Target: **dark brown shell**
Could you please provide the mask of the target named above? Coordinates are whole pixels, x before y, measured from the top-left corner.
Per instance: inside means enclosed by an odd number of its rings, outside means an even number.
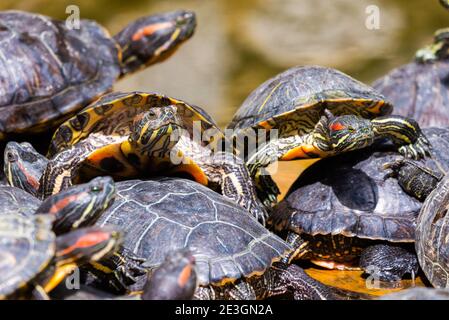
[[[379,79],[373,83],[373,87],[391,101],[394,106],[394,113],[413,118],[419,123],[421,127],[442,127],[449,126],[449,61],[442,60],[431,63],[424,63],[414,62],[403,66],[393,70],[385,76]]]
[[[93,21],[82,20],[80,29],[69,30],[63,21],[55,20],[45,16],[17,11],[5,11],[0,14],[0,132],[5,134],[47,129],[49,125],[56,125],[56,121],[75,112],[99,95],[111,89],[113,82],[119,77],[119,52],[114,41],[104,29]]]
[[[146,266],[155,267],[162,263],[168,252],[186,247],[190,249],[196,260],[196,270],[200,284],[219,283],[263,273],[271,264],[292,250],[284,241],[266,229],[239,206],[217,193],[195,182],[184,179],[165,178],[147,181],[133,180],[116,183],[117,194],[113,205],[99,218],[97,225],[113,225],[121,227],[125,235],[123,246],[147,260]]]
[[[384,164],[401,158],[392,145],[388,144],[377,144],[369,148],[321,160],[306,170],[291,187],[286,197],[274,210],[273,216],[276,222],[297,233],[303,232],[312,235],[319,235],[340,234],[350,237],[397,242],[413,242],[415,237],[416,220],[423,203],[406,194],[398,184],[396,178],[386,178],[388,172],[382,168]],[[425,159],[425,165],[435,170],[441,169],[446,172],[449,168],[449,129],[428,128],[423,130],[433,147],[433,158]]]

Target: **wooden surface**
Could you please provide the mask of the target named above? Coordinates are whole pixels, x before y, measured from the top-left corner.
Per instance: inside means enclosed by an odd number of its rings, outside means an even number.
[[[304,269],[311,277],[327,285],[356,292],[378,296],[394,292],[408,288],[414,285],[419,286],[425,286],[421,278],[417,277],[414,282],[411,280],[403,280],[392,285],[387,283],[379,282],[378,284],[380,288],[367,288],[371,286],[362,276],[362,271],[350,271],[328,270],[317,267],[309,267]],[[269,167],[269,171],[273,174],[273,177],[281,190],[281,194],[278,200],[281,200],[291,185],[307,167],[318,160],[297,160],[299,161],[278,162],[277,166],[273,165]]]

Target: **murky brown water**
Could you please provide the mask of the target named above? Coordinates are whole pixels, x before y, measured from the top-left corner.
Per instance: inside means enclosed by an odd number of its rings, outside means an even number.
[[[440,27],[449,26],[449,14],[440,7],[437,0],[244,0],[130,0],[124,1],[94,0],[1,0],[0,9],[17,9],[38,12],[63,19],[67,16],[64,9],[71,3],[80,6],[82,18],[96,19],[103,24],[113,33],[117,32],[128,22],[140,16],[157,12],[182,8],[194,10],[198,16],[198,29],[195,37],[169,60],[125,79],[116,85],[116,90],[144,90],[159,91],[199,105],[208,110],[221,126],[225,126],[236,109],[251,90],[268,78],[291,66],[301,64],[316,64],[330,66],[340,69],[363,81],[370,82],[394,67],[409,61],[418,48],[431,41],[434,30]],[[380,30],[365,29],[366,7],[374,4],[380,8]]]

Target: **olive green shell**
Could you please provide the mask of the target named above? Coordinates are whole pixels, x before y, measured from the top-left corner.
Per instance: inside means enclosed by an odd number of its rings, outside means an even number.
[[[30,217],[26,217],[12,213],[0,215],[0,298],[4,298],[12,294],[18,289],[22,287],[44,270],[50,264],[55,252],[55,234],[51,231],[52,225],[52,217],[48,216],[38,215]]]
[[[395,114],[413,118],[418,122],[421,127],[444,127],[449,126],[449,88],[448,84],[449,70],[449,61],[442,60],[429,63],[414,62],[393,70],[383,77],[377,80],[373,83],[373,87],[387,98],[394,106]]]
[[[449,244],[448,240],[449,234],[449,175],[446,175],[436,188],[426,199],[423,206],[417,221],[416,241],[415,245],[420,265],[429,280],[434,287],[441,288],[449,288]]]
[[[62,124],[57,130],[54,135],[49,149],[48,156],[53,156],[57,153],[72,146],[92,133],[97,132],[101,132],[105,135],[111,135],[113,134],[123,136],[129,135],[134,118],[138,114],[148,111],[149,109],[173,105],[177,107],[179,115],[184,119],[185,129],[192,133],[193,129],[192,124],[195,120],[199,120],[201,124],[201,131],[212,128],[221,133],[217,126],[210,116],[201,108],[187,103],[158,93],[132,92],[127,93],[118,92],[105,95],[85,108],[80,112]]]
[[[0,134],[6,134],[48,130],[48,127],[56,125],[58,121],[77,111],[98,96],[108,91],[120,74],[119,51],[115,42],[103,28],[93,21],[81,20],[79,29],[68,30],[65,21],[56,20],[42,15],[18,11],[2,11],[0,15],[0,81]]]
[[[252,92],[237,111],[228,128],[239,130],[251,127],[256,127],[262,122],[282,117],[288,119],[292,117],[292,113],[300,114],[304,119],[295,124],[293,124],[306,131],[311,131],[326,107],[336,115],[345,114],[359,114],[368,118],[373,118],[378,115],[383,115],[391,113],[392,105],[385,101],[384,97],[366,85],[337,70],[318,66],[299,66],[290,69],[265,82]]]
[[[151,268],[160,265],[168,252],[186,247],[190,249],[196,260],[196,269],[200,285],[206,285],[210,283],[218,284],[257,274],[262,274],[272,263],[291,251],[291,247],[278,237],[267,230],[239,206],[215,192],[195,182],[184,179],[163,178],[149,181],[132,180],[116,183],[117,194],[114,203],[99,219],[96,224],[100,226],[109,225],[120,226],[125,234],[123,246],[148,261],[144,264]]]
[[[406,194],[397,182],[396,178],[386,176],[389,172],[383,169],[383,165],[400,158],[393,145],[387,144],[376,144],[369,148],[321,160],[307,169],[292,186],[284,200],[274,208],[273,216],[287,228],[298,233],[303,232],[314,236],[319,235],[339,234],[349,237],[396,242],[413,242],[415,238],[416,220],[422,206],[421,202]],[[437,168],[437,160],[439,166],[447,170],[449,166],[449,129],[429,128],[423,130],[434,148],[434,159],[426,159],[425,164],[433,169]]]

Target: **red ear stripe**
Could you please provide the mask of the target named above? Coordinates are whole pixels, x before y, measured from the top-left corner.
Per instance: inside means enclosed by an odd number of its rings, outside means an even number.
[[[346,128],[345,126],[338,122],[333,124],[332,124],[330,128],[331,130],[336,131],[342,130]]]

